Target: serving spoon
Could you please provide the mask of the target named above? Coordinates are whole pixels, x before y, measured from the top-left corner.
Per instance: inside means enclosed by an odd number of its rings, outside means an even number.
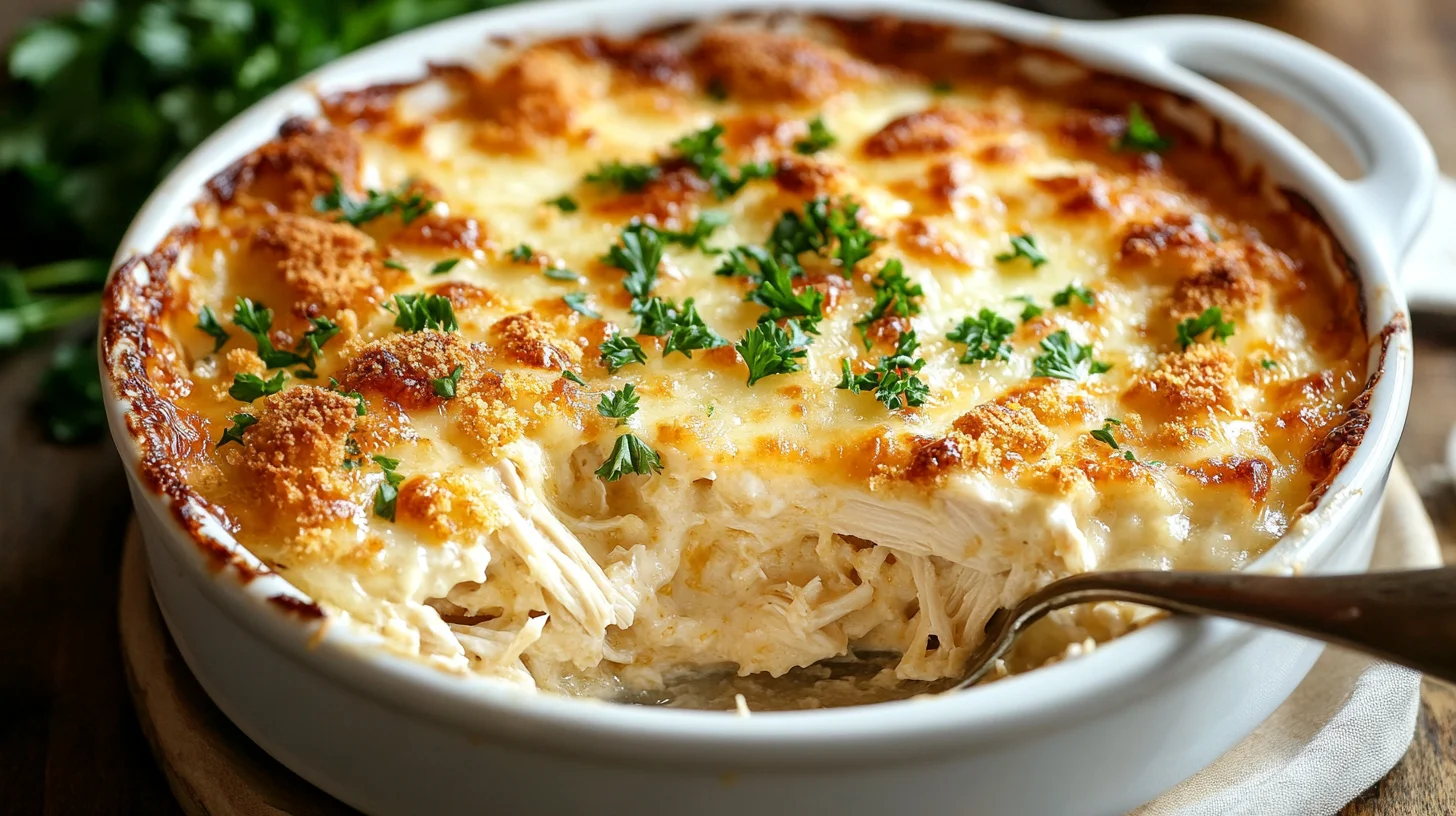
[[[1177,613],[1223,617],[1275,628],[1353,649],[1456,683],[1456,567],[1445,568],[1344,575],[1287,577],[1242,573],[1206,573],[1182,571],[1120,571],[1084,573],[1057,580],[1028,596],[1013,608],[998,610],[986,624],[986,639],[967,661],[967,672],[954,689],[967,688],[982,679],[1030,625],[1054,610],[1077,604],[1105,601],[1133,602]]]

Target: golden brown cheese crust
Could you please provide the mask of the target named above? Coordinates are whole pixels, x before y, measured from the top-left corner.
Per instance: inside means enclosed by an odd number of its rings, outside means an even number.
[[[247,522],[269,516],[225,483],[244,479],[304,528],[369,517],[369,488],[340,466],[350,449],[423,457],[425,446],[450,447],[483,464],[555,422],[589,444],[614,435],[593,409],[600,392],[636,381],[645,404],[695,403],[682,413],[654,418],[644,436],[725,462],[771,462],[849,484],[922,487],[970,473],[1050,494],[1151,479],[1147,460],[1163,458],[1180,486],[1233,486],[1255,505],[1318,491],[1348,458],[1369,420],[1357,404],[1365,350],[1354,286],[1331,277],[1318,248],[1329,233],[1250,194],[1219,153],[1161,120],[1178,147],[1164,156],[1113,151],[1130,100],[1152,109],[1164,97],[1149,89],[1096,76],[1059,90],[1031,90],[1008,66],[1034,50],[999,41],[977,55],[953,50],[948,28],[883,20],[830,23],[837,35],[769,34],[726,26],[684,46],[664,34],[633,39],[579,38],[527,47],[490,74],[443,65],[422,81],[340,94],[324,107],[332,124],[294,122],[210,183],[212,221],[119,270],[109,283],[104,344],[114,387],[133,403],[128,422],[143,446],[143,472],[193,526],[201,513],[217,515],[248,539]],[[881,241],[851,275],[809,255],[794,290],[819,289],[841,340],[814,374],[743,388],[744,368],[730,345],[661,361],[662,338],[639,336],[652,368],[609,375],[595,347],[619,328],[632,335],[620,273],[597,260],[631,218],[683,230],[709,208],[731,211],[733,243],[759,243],[776,218],[817,195],[852,196]],[[265,293],[291,348],[304,327],[285,318],[333,316],[349,329],[326,349],[319,374],[338,379],[337,391],[298,383],[249,407],[224,400],[225,378],[198,389],[211,343],[192,328],[203,303],[225,317],[234,295]],[[1102,264],[1036,291],[1043,315],[1016,323],[1013,363],[956,364],[961,349],[943,340],[952,320],[985,305],[1014,320],[1021,306],[965,294],[1033,289],[1044,269],[995,261],[1009,236],[1026,231],[1053,243],[1051,273],[1064,275],[1074,248]],[[562,213],[538,203],[562,193],[559,173],[532,190],[528,213],[467,194],[494,186],[511,168],[549,166],[564,155],[582,172],[609,158],[654,163],[661,171],[639,191],[566,185],[582,210]],[[912,326],[931,347],[932,404],[892,414],[869,397],[834,390],[839,355],[863,374]],[[357,198],[366,164],[391,185],[409,180],[443,205],[406,225],[393,216],[356,228],[314,210],[314,201],[338,185]],[[770,160],[774,176],[726,202],[669,148],[688,122],[723,121],[729,163]],[[744,281],[712,277],[688,250],[669,249],[659,281],[677,299],[695,295],[730,344],[752,323]],[[448,476],[414,476],[400,488],[399,519],[441,538],[494,517]],[[873,300],[872,272],[893,256],[931,287],[921,316],[886,316],[865,326],[866,352],[850,326]],[[1071,383],[1030,375],[1039,342],[1063,329],[1106,352],[1114,367],[1104,379]],[[600,321],[569,310],[539,264],[510,264],[502,249],[547,234],[591,246],[534,244],[535,254],[570,265],[605,316]],[[396,332],[380,306],[402,291],[442,294],[453,304],[463,332]],[[1172,328],[1213,305],[1239,324],[1239,353],[1207,338],[1180,351]],[[1252,419],[1275,456],[1208,451],[1220,421]],[[465,148],[489,171],[465,184],[429,145],[452,127],[464,128]],[[455,103],[422,120],[403,112],[411,90],[434,80],[454,92]],[[232,325],[233,339],[221,355],[220,374],[270,374]],[[841,134],[840,145],[812,156],[794,147],[821,112]],[[1121,444],[1142,446],[1134,463],[1086,436],[1108,416],[1122,417]],[[1309,353],[1275,342],[1267,314],[1299,322],[1312,338]],[[257,415],[242,444],[212,449],[234,411]],[[1052,308],[1049,295],[1068,282],[1090,284],[1097,302]],[[615,118],[665,136],[644,144],[610,131]],[[248,236],[222,265],[192,248],[226,245],[228,235]],[[898,94],[894,112],[855,108],[869,93]],[[736,388],[733,405],[700,383],[704,373]],[[965,94],[943,99],[925,90],[932,80],[950,82]],[[441,397],[434,383],[460,368],[455,398]],[[1344,372],[1321,386],[1306,377],[1316,364]],[[427,271],[439,259],[464,260],[442,280]],[[557,377],[564,368],[589,379],[586,390]],[[371,413],[358,418],[350,391],[362,393]],[[593,112],[611,98],[623,100],[608,118]],[[724,414],[742,418],[741,432],[723,426]]]

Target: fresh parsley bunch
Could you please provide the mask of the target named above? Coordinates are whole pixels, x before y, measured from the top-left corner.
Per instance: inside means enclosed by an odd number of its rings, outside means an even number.
[[[504,2],[498,0],[84,0],[74,12],[34,21],[10,44],[4,61],[9,80],[0,84],[0,215],[9,239],[0,244],[0,350],[13,348],[35,335],[93,315],[109,261],[133,215],[169,169],[216,128],[281,85],[345,53],[416,26]],[[55,405],[79,399],[100,406],[94,366],[76,366],[74,360],[91,355],[89,339],[57,358],[64,367],[47,376],[39,408],[54,439],[70,442],[96,438],[102,427],[100,410],[54,412]]]

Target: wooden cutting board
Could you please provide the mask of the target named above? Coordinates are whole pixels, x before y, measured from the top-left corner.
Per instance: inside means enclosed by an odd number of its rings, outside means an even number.
[[[128,531],[122,560],[118,614],[122,649],[128,682],[141,726],[178,802],[189,816],[337,816],[358,813],[302,779],[261,750],[215,706],[189,670],[168,633],[150,588],[139,530],[134,520]]]

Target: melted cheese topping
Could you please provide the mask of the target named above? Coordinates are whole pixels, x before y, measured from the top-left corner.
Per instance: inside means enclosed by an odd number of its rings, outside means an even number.
[[[956,32],[880,21],[860,26],[799,20],[797,34],[736,25],[621,42],[591,38],[511,48],[487,67],[443,66],[418,82],[329,98],[321,122],[296,122],[218,178],[172,274],[168,394],[217,440],[239,412],[255,419],[235,443],[181,461],[188,483],[227,515],[241,542],[338,617],[377,632],[391,648],[443,668],[578,694],[662,688],[680,674],[722,667],[774,674],[857,653],[892,653],[884,678],[905,681],[955,677],[992,611],[1061,575],[1110,567],[1237,569],[1278,540],[1329,468],[1320,447],[1364,382],[1365,343],[1354,290],[1333,267],[1323,233],[1247,187],[1221,156],[1159,115],[1168,99],[1061,64],[1056,82],[1027,80],[1020,64],[1050,59],[1000,42],[961,54]],[[860,224],[880,239],[853,269],[809,251],[795,285],[824,293],[824,318],[798,370],[754,383],[732,345],[664,357],[662,337],[638,336],[649,361],[609,372],[597,346],[640,325],[620,270],[602,259],[632,220],[683,232],[708,210],[727,216],[702,248],[667,246],[652,295],[694,304],[708,326],[732,344],[759,323],[765,307],[746,299],[752,280],[715,275],[730,247],[763,245],[781,216],[818,197],[858,204]],[[282,391],[246,404],[228,394],[236,374],[271,376],[254,339],[228,319],[239,296],[272,308],[271,346],[294,349],[316,318],[336,322],[312,380],[290,377]],[[869,394],[839,388],[844,366],[867,372],[910,330],[919,338],[924,405],[890,409]],[[1107,604],[1059,613],[1024,646],[1011,668],[1034,666],[1087,639],[1113,637],[1136,623],[1136,610]],[[771,172],[721,199],[671,145],[717,123],[729,166],[766,162]],[[435,204],[408,223],[397,210],[354,226],[313,206],[337,182],[348,196],[406,188]],[[1006,360],[959,362],[966,347],[946,335],[986,308],[1013,322]],[[402,292],[448,296],[459,331],[401,331],[386,306]],[[915,313],[856,326],[874,304],[876,274],[893,258],[920,289]],[[1035,375],[1042,342],[1062,331],[1111,369],[1070,380]],[[607,482],[593,474],[625,432],[660,454],[662,472]],[[1173,147],[1160,154],[1116,149],[1130,103],[1142,102]],[[582,180],[607,160],[654,165],[658,177],[636,192]],[[1235,326],[1225,341],[1206,333],[1182,349],[1177,326],[1212,307]],[[600,396],[632,383],[641,407],[620,426],[595,410]],[[1020,235],[1033,236],[1046,263],[1001,259]],[[836,143],[813,153],[795,149],[820,116]],[[207,306],[231,335],[219,349],[195,325]],[[393,492],[374,454],[397,460],[393,520],[377,504]],[[454,377],[454,397],[440,396],[438,380]]]

